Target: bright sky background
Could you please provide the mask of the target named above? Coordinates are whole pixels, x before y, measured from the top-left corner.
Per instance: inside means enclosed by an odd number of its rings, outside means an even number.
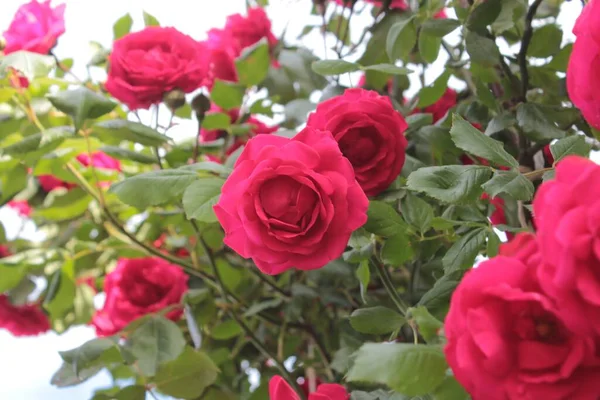
[[[197,39],[203,39],[210,28],[223,26],[227,15],[245,11],[245,0],[196,1],[182,0],[54,0],[55,4],[66,3],[66,33],[60,38],[56,51],[59,58],[75,57],[75,72],[84,76],[84,67],[91,55],[89,42],[94,40],[109,48],[112,40],[112,24],[128,11],[134,19],[133,31],[143,28],[142,9],[157,17],[163,26],[173,26]],[[73,348],[94,337],[93,329],[86,327],[77,327],[61,335],[50,333],[34,338],[14,338],[4,330],[0,332],[0,400],[84,400],[90,398],[93,389],[110,386],[109,374],[102,374],[82,385],[67,389],[56,389],[49,384],[51,376],[61,363],[58,351]],[[279,37],[287,26],[286,40],[295,40],[304,25],[319,23],[318,17],[309,16],[311,0],[271,0],[268,13],[272,20],[274,33]],[[559,21],[565,31],[565,40],[572,41],[571,29],[581,9],[580,1],[572,1],[564,5],[565,11]],[[17,8],[27,1],[19,0],[2,0],[0,7],[0,32],[4,31],[9,24]],[[10,237],[16,235],[22,223],[12,210],[2,209],[0,215]],[[323,47],[320,36],[316,31],[302,41],[323,58]],[[431,82],[439,73],[446,59],[442,56],[427,75],[427,81]],[[30,221],[22,232],[25,237],[35,237],[35,228]],[[362,28],[354,31],[352,37],[356,40]],[[190,126],[181,126],[185,131]]]

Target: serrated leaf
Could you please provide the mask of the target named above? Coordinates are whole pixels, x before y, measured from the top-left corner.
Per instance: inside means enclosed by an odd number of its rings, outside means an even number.
[[[489,167],[469,165],[470,166],[448,165],[450,166],[430,167],[421,168],[411,173],[408,179],[407,185],[409,189],[427,194],[429,196],[447,203],[456,203],[477,201],[482,192],[481,185],[489,179],[492,173]]]
[[[325,76],[334,75],[338,75],[346,73],[353,72],[360,70],[360,65],[358,64],[342,60],[321,60],[312,62],[312,70],[318,74]]]
[[[158,26],[160,26],[160,24],[158,20],[154,16],[150,14],[145,11],[143,11],[143,18],[145,27]]]
[[[546,58],[558,53],[562,41],[563,33],[561,29],[556,24],[548,24],[534,30],[530,44],[527,50],[527,56],[531,57]]]
[[[512,171],[496,171],[491,180],[482,185],[483,189],[492,197],[495,197],[503,192],[516,200],[529,201],[533,196],[535,189],[533,183],[527,178],[518,172]]]
[[[565,132],[560,129],[551,121],[545,116],[540,105],[528,102],[519,104],[517,108],[517,121],[519,126],[534,139],[553,139],[562,138],[565,136]]]
[[[433,218],[433,208],[427,202],[410,193],[403,199],[402,206],[403,216],[407,222],[417,228],[419,232],[424,233],[431,227],[431,222]]]
[[[426,307],[422,306],[411,308],[408,311],[409,318],[414,319],[417,324],[419,332],[427,342],[428,342],[438,336],[438,331],[443,327],[443,323],[430,314]]]
[[[404,234],[398,234],[388,238],[384,243],[381,250],[381,257],[383,262],[388,265],[399,266],[410,260],[414,257],[414,251],[408,237]]]
[[[447,89],[447,84],[450,74],[447,70],[435,80],[433,84],[425,87],[421,89],[418,95],[419,99],[418,106],[419,108],[423,108],[433,104],[439,100],[443,95]]]
[[[356,276],[359,281],[360,285],[361,298],[366,305],[367,301],[366,297],[368,286],[370,282],[370,272],[368,260],[363,260],[359,265],[356,271]]]
[[[573,135],[560,140],[555,143],[549,146],[554,159],[555,164],[559,161],[565,157],[569,155],[577,155],[587,157],[591,150],[591,146],[585,141],[585,137],[581,135]]]
[[[234,320],[229,320],[224,322],[223,322],[214,327],[211,331],[211,335],[214,339],[219,340],[227,340],[235,337],[241,334],[243,331],[240,325]]]
[[[516,169],[519,165],[518,161],[504,149],[504,144],[485,135],[466,121],[458,114],[454,114],[452,127],[450,133],[453,140],[456,146],[472,154],[483,158],[490,161],[499,166],[508,166]]]
[[[432,64],[438,58],[442,41],[442,39],[436,36],[431,35],[421,32],[418,39],[418,46],[419,54],[424,62]]]
[[[80,129],[86,119],[95,119],[109,113],[115,108],[117,104],[109,99],[85,87],[77,87],[79,88],[59,92],[55,94],[48,95],[47,97],[54,107],[72,117],[76,130]]]
[[[215,113],[207,113],[202,121],[202,128],[209,130],[223,130],[229,128],[231,124],[231,118],[225,113],[213,112]]]
[[[116,342],[108,338],[96,338],[88,341],[76,348],[71,350],[58,352],[64,361],[72,366],[76,374],[82,370],[91,367],[96,360],[97,360],[108,350],[116,347]]]
[[[395,311],[382,306],[378,306],[374,307],[366,308],[356,310],[351,314],[349,320],[352,327],[358,332],[368,334],[386,334],[400,329],[405,322],[405,319]]]
[[[195,219],[200,221],[209,223],[218,221],[212,207],[218,202],[224,181],[222,178],[214,178],[206,178],[200,179],[190,184],[185,191],[183,195],[183,204],[184,210],[188,219]]]
[[[347,380],[351,382],[362,382],[383,384],[400,393],[410,396],[424,395],[441,384],[445,379],[447,366],[443,352],[439,347],[401,343],[367,343],[362,346],[357,353],[355,361],[347,376]]]
[[[387,204],[380,201],[371,201],[367,212],[368,220],[364,227],[364,229],[377,235],[387,237],[406,232],[408,228],[406,224],[399,215],[397,211]]]
[[[476,228],[464,235],[457,241],[452,246],[443,257],[442,262],[446,273],[450,273],[455,271],[472,267],[476,256],[478,255],[486,241],[487,232],[485,228]]]
[[[113,28],[113,40],[117,40],[129,33],[133,24],[133,20],[131,16],[127,13],[120,18],[114,23]]]
[[[115,146],[103,146],[99,149],[103,152],[114,158],[121,160],[126,160],[133,161],[144,164],[155,164],[157,161],[155,157],[142,153],[138,151],[134,151]]]
[[[502,0],[486,0],[488,1],[481,2],[472,10],[467,21],[467,27],[472,30],[477,31],[485,32],[486,27],[494,22],[498,17],[502,9]]]
[[[483,65],[490,66],[497,64],[499,61],[500,53],[495,41],[474,31],[468,31],[466,35],[466,49],[472,62],[479,63]]]
[[[417,35],[415,26],[413,20],[415,16],[411,16],[392,25],[388,32],[386,40],[386,51],[390,61],[394,62],[399,59],[404,60],[409,54],[412,51],[417,40]]]
[[[168,137],[145,125],[137,122],[120,119],[97,122],[92,128],[92,136],[98,137],[101,141],[105,142],[118,144],[121,141],[125,140],[141,144],[147,146],[159,146],[169,141]]]
[[[269,49],[269,45],[265,37],[251,46],[244,49],[241,55],[236,59],[235,64],[239,82],[249,87],[259,84],[266,78],[271,60]]]
[[[433,36],[442,37],[452,32],[457,28],[461,26],[460,21],[453,19],[447,18],[442,19],[433,19],[425,21],[421,26],[421,33]]]
[[[224,110],[228,110],[238,108],[242,105],[244,95],[246,90],[245,86],[235,83],[228,82],[216,79],[210,94],[210,97],[213,102]]]

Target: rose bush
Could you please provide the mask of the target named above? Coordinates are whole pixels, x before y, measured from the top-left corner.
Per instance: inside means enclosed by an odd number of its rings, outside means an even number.
[[[94,392],[91,400],[138,400],[146,397],[202,400],[390,400],[419,398],[441,400],[563,400],[600,398],[597,380],[600,372],[599,219],[600,167],[587,158],[600,147],[597,112],[598,0],[590,0],[581,11],[579,2],[510,0],[463,1],[309,0],[279,6],[267,0],[248,0],[246,10],[234,9],[221,24],[166,27],[146,11],[120,17],[112,27],[113,41],[106,46],[94,41],[92,58],[68,53],[64,17],[76,19],[58,3],[33,1],[20,7],[0,43],[0,204],[13,209],[0,218],[0,329],[16,336],[32,336],[84,326],[90,340],[59,352],[64,363],[50,380],[57,388],[78,385],[102,371],[113,383]],[[581,12],[572,37],[563,27],[569,12]],[[27,353],[15,366],[37,361]]]

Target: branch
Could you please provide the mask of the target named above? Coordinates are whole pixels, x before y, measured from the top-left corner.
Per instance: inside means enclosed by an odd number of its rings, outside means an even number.
[[[376,269],[381,280],[384,285],[385,289],[389,296],[403,316],[406,316],[409,307],[401,298],[398,294],[394,286],[388,271],[385,266],[374,257],[371,257],[370,262]]]
[[[529,9],[526,16],[525,29],[520,50],[518,56],[518,60],[521,72],[522,90],[522,100],[526,102],[526,94],[529,87],[529,76],[527,66],[527,53],[533,34],[532,22],[538,8],[543,0],[535,0]]]

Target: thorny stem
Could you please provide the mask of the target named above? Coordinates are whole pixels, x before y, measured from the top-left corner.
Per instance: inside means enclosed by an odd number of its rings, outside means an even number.
[[[230,316],[239,324],[252,343],[263,356],[272,361],[281,374],[295,390],[302,400],[306,400],[306,397],[296,382],[289,373],[285,367],[276,356],[272,355],[269,351],[254,334],[254,333],[246,324],[240,316],[235,313],[232,309],[228,308],[227,311]],[[197,225],[194,221],[190,221],[195,232],[198,241],[207,256],[215,277],[222,296],[226,302],[230,302],[227,290],[224,285],[211,250],[205,242],[199,230]]]
[[[527,53],[533,34],[532,21],[539,7],[543,0],[535,0],[529,9],[526,16],[525,29],[523,36],[520,50],[517,58],[519,63],[521,75],[522,87],[522,101],[526,103],[526,96],[529,86],[529,75],[527,67]]]

